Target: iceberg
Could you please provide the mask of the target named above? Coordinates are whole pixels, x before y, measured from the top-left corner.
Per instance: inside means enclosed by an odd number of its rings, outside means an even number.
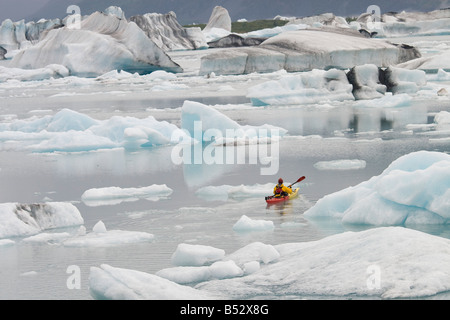
[[[215,6],[212,12],[209,20],[203,31],[203,32],[207,32],[214,28],[217,28],[222,29],[226,31],[231,32],[231,19],[227,9],[224,9],[226,8],[219,6]]]
[[[450,156],[444,153],[424,151],[419,151],[401,157],[393,162],[382,174],[360,184],[325,196],[303,214],[309,219],[334,218],[348,224],[365,224],[379,226],[391,225],[396,226],[402,226],[418,224],[444,224],[450,221],[450,201]]]
[[[200,188],[196,191],[196,195],[209,201],[221,200],[226,201],[231,198],[232,199],[243,199],[253,197],[262,197],[272,193],[275,184],[271,183],[266,184],[243,185],[235,186],[228,185],[214,186],[208,186]]]
[[[304,104],[310,104],[331,101],[336,101],[355,100],[352,93],[353,87],[348,81],[346,74],[343,70],[332,69],[327,71],[318,69],[307,72],[301,73],[297,75],[285,75],[279,80],[271,80],[255,86],[248,89],[247,97],[250,98],[254,106],[277,105]]]
[[[187,300],[228,299],[237,300],[261,298],[268,299],[277,299],[281,297],[306,298],[317,297],[376,297],[384,299],[427,297],[450,290],[450,271],[447,267],[450,263],[450,240],[403,227],[381,227],[359,232],[347,232],[327,237],[318,241],[282,244],[273,246],[257,242],[248,245],[224,257],[210,266],[205,266],[164,269],[158,272],[160,276],[133,270],[116,268],[106,265],[91,268],[89,284],[93,299],[140,299],[167,300],[174,299]],[[177,283],[192,283],[192,286]],[[223,276],[227,278],[216,279]]]
[[[39,204],[29,204],[7,203],[0,204],[0,221],[3,221],[0,225],[0,239],[14,237],[28,236],[37,234],[45,230],[82,225],[84,221],[78,209],[72,203],[54,202]]]
[[[82,194],[81,198],[84,203],[89,206],[114,205],[122,202],[135,201],[141,199],[156,201],[169,197],[174,191],[165,185],[153,185],[148,187],[134,188],[106,187],[108,188],[96,188],[87,190]]]
[[[200,266],[220,260],[225,256],[225,251],[211,246],[201,245],[194,245],[183,243],[178,245],[176,250],[172,256],[172,264],[176,266]]]
[[[203,75],[213,73],[218,74],[243,74],[247,72],[268,72],[266,64],[276,65],[281,61],[279,68],[291,72],[310,71],[314,69],[328,69],[332,68],[343,69],[351,68],[356,65],[373,64],[379,67],[386,67],[404,62],[421,56],[419,52],[413,47],[397,45],[378,39],[368,39],[348,29],[339,29],[328,28],[324,29],[308,29],[284,32],[265,41],[258,46],[247,48],[234,48],[221,51],[220,54],[213,52],[202,57],[199,74]],[[266,50],[265,58],[259,60],[258,64],[252,68],[246,69],[247,60],[252,60],[262,49]],[[327,42],[327,46],[322,45]]]
[[[275,227],[273,221],[263,220],[256,220],[252,219],[245,215],[243,215],[233,226],[233,230],[237,232],[263,231],[270,231],[274,229]]]
[[[54,79],[63,78],[69,76],[69,70],[65,67],[61,65],[54,64],[41,68],[29,70],[17,68],[11,68],[0,66],[0,83],[5,82],[9,80],[28,81],[39,81],[49,79]]]
[[[146,74],[156,70],[164,70],[172,72],[182,72],[181,67],[177,64],[151,40],[144,33],[134,22],[129,22],[113,14],[95,12],[81,21],[81,28],[64,27],[50,30],[37,44],[19,52],[11,61],[10,67],[29,69],[42,68],[51,64],[59,64],[64,66],[69,70],[71,75],[86,77],[95,77],[106,73],[112,70],[122,70],[132,73]]]
[[[117,230],[107,230],[105,225],[102,221],[98,221],[94,226],[91,233],[86,233],[84,228],[83,232],[64,240],[62,244],[67,247],[107,247],[149,242],[154,241],[154,235],[146,232]]]
[[[445,51],[425,57],[421,57],[408,61],[398,64],[396,67],[413,70],[417,69],[422,70],[428,73],[436,73],[441,69],[445,71],[450,71],[450,50],[445,50]]]
[[[129,20],[135,23],[145,32],[147,36],[155,42],[159,47],[165,51],[186,50],[204,49],[208,47],[205,37],[200,28],[196,27],[190,28],[184,28],[178,23],[175,13],[172,11],[166,14],[150,13],[143,15],[132,16]]]
[[[39,118],[33,118],[26,120],[16,120],[10,123],[0,123],[0,141],[12,141],[16,142],[13,148],[29,150],[36,152],[74,152],[91,151],[103,149],[124,148],[129,150],[169,144],[173,132],[180,129],[178,127],[165,121],[161,122],[151,116],[143,119],[115,116],[109,119],[100,121],[78,112],[68,109],[63,109],[54,115],[50,115]]]
[[[278,138],[284,136],[287,132],[287,130],[269,125],[253,126],[245,125],[241,125],[236,122],[212,107],[193,101],[185,101],[182,107],[181,129],[188,133],[193,139],[208,141],[205,132],[210,131],[215,133],[210,138],[214,137],[214,140],[225,144],[230,142],[235,143],[236,139],[253,139]],[[230,132],[234,133],[232,137],[228,136]],[[231,139],[233,141],[227,141],[227,138]]]

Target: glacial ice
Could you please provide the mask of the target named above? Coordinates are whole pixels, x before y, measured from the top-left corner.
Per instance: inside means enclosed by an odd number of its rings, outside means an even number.
[[[225,256],[225,251],[211,246],[203,245],[195,245],[182,243],[177,246],[176,250],[172,256],[172,264],[175,266],[200,266],[220,260]]]
[[[315,205],[303,214],[309,219],[334,218],[348,224],[366,224],[380,226],[387,225],[446,224],[450,219],[450,184],[450,156],[444,153],[425,151],[418,151],[403,156],[396,160],[381,174],[357,185],[328,195],[317,201]]]
[[[266,184],[243,185],[233,186],[229,185],[213,186],[208,186],[202,187],[196,191],[197,197],[203,198],[209,201],[214,201],[219,200],[226,201],[229,199],[243,199],[253,197],[263,197],[271,194],[274,187],[274,183],[268,183]]]
[[[218,279],[232,278],[243,275],[244,271],[231,260],[226,261],[218,261],[208,266],[192,267],[178,267],[168,268],[158,271],[155,275],[164,278],[179,284],[186,284]]]
[[[50,202],[41,204],[30,204],[4,203],[0,204],[0,221],[3,221],[0,225],[0,238],[6,238],[33,235],[46,230],[64,227],[69,227],[78,225],[82,225],[84,221],[80,213],[76,207],[70,203],[56,202]]]
[[[62,243],[65,247],[108,247],[126,245],[130,244],[150,242],[154,240],[154,235],[146,232],[117,230],[107,230],[103,222],[99,221],[93,228],[92,232],[86,233],[79,232],[81,233],[63,240]]]
[[[355,170],[364,169],[366,166],[366,161],[357,159],[342,159],[342,160],[320,161],[315,163],[314,166],[317,170]]]
[[[274,229],[275,227],[273,221],[267,220],[256,220],[252,219],[245,215],[243,215],[233,226],[233,230],[237,232],[241,232],[262,231],[270,231]]]
[[[231,31],[231,18],[228,12],[228,10],[223,7],[219,6],[215,6],[212,12],[209,20],[207,24],[204,29],[204,32],[208,32],[212,29],[215,28],[222,29],[229,32]]]
[[[167,122],[159,122],[152,116],[143,119],[115,116],[106,120],[96,120],[88,116],[69,109],[64,109],[51,116],[21,120],[16,120],[10,123],[0,123],[0,141],[16,141],[15,148],[30,150],[36,152],[71,152],[90,151],[102,149],[122,148],[131,149],[171,144],[171,134],[179,128]]]
[[[18,68],[12,68],[4,67],[0,66],[0,83],[5,82],[9,80],[28,81],[38,81],[48,79],[54,79],[61,78],[69,76],[69,71],[65,66],[55,64],[51,64],[41,68],[29,70]]]
[[[144,74],[161,69],[172,72],[181,72],[181,68],[175,63],[151,40],[145,34],[135,23],[119,18],[115,15],[111,15],[99,12],[95,12],[81,21],[81,29],[65,27],[50,30],[43,39],[33,46],[19,52],[11,61],[11,67],[30,69],[42,68],[52,64],[59,64],[64,66],[69,70],[71,75],[86,77],[95,77],[113,70],[124,70],[128,72]]]
[[[353,87],[348,81],[345,72],[341,70],[333,69],[327,71],[315,69],[309,72],[300,73],[295,75],[289,75],[283,76],[279,81],[273,80],[257,85],[248,89],[247,97],[250,98],[254,106],[273,105],[308,104],[332,101],[336,101],[355,100],[352,93]]]
[[[184,50],[204,49],[208,47],[206,40],[206,38],[200,28],[196,27],[190,28],[184,28],[177,21],[175,12],[170,12],[166,14],[150,13],[131,17],[130,20],[134,22],[145,32],[147,36],[155,42],[159,47],[165,51]]]
[[[408,70],[390,66],[386,69],[380,68],[373,64],[364,64],[350,69],[347,73],[343,70],[331,69],[326,71],[317,69],[305,72],[282,75],[279,80],[272,80],[261,83],[248,89],[247,97],[251,99],[253,106],[280,105],[301,105],[323,103],[334,101],[359,100],[370,100],[367,104],[373,104],[389,99],[386,92],[399,96],[394,100],[400,100],[400,96],[407,94],[413,94],[426,88],[427,82],[427,77],[425,72],[421,70]],[[357,103],[357,105],[364,105],[364,103]]]
[[[203,134],[209,130],[214,130],[214,140],[227,143],[227,140],[221,140],[217,138],[231,138],[233,143],[237,137],[237,139],[256,138],[264,140],[266,138],[278,138],[283,136],[288,132],[285,129],[265,124],[260,126],[241,125],[236,122],[212,107],[193,101],[185,101],[182,108],[181,129],[189,133],[190,137],[195,139],[199,138],[205,140],[207,137]],[[233,137],[229,137],[227,133],[230,129],[233,133]],[[201,124],[199,128],[195,126]]]
[[[189,273],[182,275],[179,269],[161,271],[162,276],[170,274],[171,279],[183,283],[192,281],[201,282],[193,287],[181,285],[156,275],[104,265],[91,268],[89,283],[92,296],[97,299],[173,299],[188,300],[221,299],[245,299],[259,297],[274,299],[287,296],[302,297],[323,296],[327,297],[340,296],[392,298],[410,298],[430,296],[449,290],[450,240],[402,227],[381,227],[359,232],[346,232],[311,242],[290,243],[272,246],[254,242],[219,260],[228,263],[215,266],[230,277],[229,268],[248,268],[252,271],[244,274],[237,272],[233,278],[211,280],[211,268],[200,266],[189,269]],[[266,263],[262,264],[257,263],[265,256]]]
[[[173,192],[173,190],[165,185],[151,185],[153,186],[134,188],[126,188],[114,187],[96,188],[87,190],[82,194],[81,198],[84,203],[89,206],[114,205],[123,202],[135,201],[141,199],[156,201],[169,197]]]
[[[348,30],[344,32],[336,29],[306,29],[282,33],[267,40],[257,47],[243,48],[235,48],[223,50],[219,54],[214,52],[202,58],[199,74],[203,75],[213,73],[218,74],[242,74],[248,72],[268,72],[266,64],[276,65],[280,63],[279,69],[284,69],[290,72],[309,71],[315,69],[324,69],[335,68],[342,69],[351,68],[356,65],[373,64],[379,67],[386,67],[407,61],[417,56],[417,49],[395,45],[382,40],[367,39]],[[260,59],[253,68],[246,68],[247,60],[255,59],[261,49],[266,49],[265,59]],[[322,45],[327,42],[327,46]]]

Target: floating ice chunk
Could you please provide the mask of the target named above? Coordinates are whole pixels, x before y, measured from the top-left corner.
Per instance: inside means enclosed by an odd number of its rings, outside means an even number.
[[[238,232],[259,231],[264,231],[273,230],[274,228],[274,224],[272,221],[262,220],[254,220],[245,215],[244,215],[233,225],[233,230]]]
[[[3,221],[0,225],[0,239],[19,236],[25,236],[34,235],[45,230],[63,227],[68,227],[82,225],[84,221],[78,209],[72,203],[54,202],[41,204],[26,204],[6,203],[0,204],[0,221]]]
[[[411,70],[389,66],[384,72],[384,76],[388,91],[393,92],[393,94],[405,93],[409,94],[416,93],[419,89],[427,84],[426,73],[422,70]]]
[[[157,272],[156,275],[179,284],[184,284],[195,283],[217,279],[224,279],[242,276],[244,273],[242,269],[236,265],[234,261],[231,260],[227,261],[218,261],[209,266],[191,267],[177,267],[164,269]]]
[[[224,250],[216,248],[210,246],[198,245],[192,245],[183,243],[178,245],[176,250],[172,256],[172,264],[176,266],[201,266],[213,262],[217,261],[223,258],[225,254]]]
[[[100,221],[96,223],[93,228],[93,232],[96,233],[107,233],[107,230],[105,224],[101,221]]]
[[[182,108],[182,129],[188,132],[192,138],[196,139],[205,140],[206,136],[202,134],[209,130],[211,134],[214,133],[214,139],[223,138],[229,138],[229,132],[233,133],[231,138],[234,142],[236,138],[263,138],[280,137],[285,135],[287,130],[281,128],[268,125],[256,126],[242,126],[236,122],[212,107],[197,102],[189,101],[185,101]]]
[[[65,67],[61,65],[54,64],[50,64],[50,65],[32,70],[27,70],[19,68],[11,68],[0,66],[0,83],[5,82],[9,80],[30,81],[39,81],[54,78],[60,78],[69,76],[69,70]]]
[[[311,208],[303,214],[310,218],[321,217],[333,217],[341,220],[345,223],[380,225],[438,224],[447,223],[450,219],[450,164],[450,156],[444,153],[423,151],[419,151],[401,157],[392,163],[382,174],[360,184],[323,197]]]
[[[81,197],[82,201],[87,205],[91,206],[112,205],[118,204],[124,201],[135,201],[139,199],[145,199],[155,201],[169,197],[174,191],[165,185],[154,185],[146,187],[136,188],[123,188],[117,187],[95,188],[86,190]]]
[[[69,247],[107,247],[125,245],[131,244],[140,243],[150,242],[154,240],[154,235],[146,232],[131,231],[115,230],[109,230],[111,231],[101,232],[96,231],[83,235],[79,235],[75,237],[71,237],[63,242],[64,246]],[[102,231],[98,226],[94,229]]]
[[[314,164],[314,167],[319,170],[353,170],[364,169],[366,166],[366,161],[362,160],[354,159],[350,160],[341,160],[325,161],[321,161]]]
[[[91,267],[89,278],[89,286],[91,295],[94,299],[103,300],[208,300],[212,300],[224,298],[223,294],[211,294],[206,291],[201,291],[187,286],[183,286],[166,279],[150,274],[134,270],[117,268],[104,264],[99,267]]]
[[[27,242],[31,242],[42,243],[40,242],[47,243],[57,243],[65,240],[71,237],[71,234],[66,232],[58,233],[47,233],[43,232],[23,239],[23,241]]]
[[[115,116],[109,119],[100,121],[69,109],[63,109],[54,115],[50,115],[39,118],[34,117],[26,120],[14,120],[10,123],[0,123],[0,141],[8,140],[17,142],[16,149],[26,148],[36,152],[77,152],[117,148],[136,149],[170,144],[173,132],[180,129],[176,126],[165,121],[159,122],[152,116],[143,119]]]
[[[250,98],[254,106],[269,105],[309,104],[330,101],[334,101],[355,100],[352,93],[353,87],[348,81],[347,77],[344,71],[335,69],[327,70],[314,70],[296,75],[288,75],[284,76],[279,80],[272,80],[255,86],[248,89],[247,97]]]
[[[246,185],[234,186],[229,185],[215,186],[208,186],[200,188],[196,191],[196,195],[207,200],[222,200],[226,201],[230,198],[235,199],[264,196],[272,193],[274,185],[273,183],[269,183],[265,184]]]
[[[353,67],[347,74],[349,81],[353,86],[353,94],[357,100],[380,98],[385,94],[387,89],[385,85],[380,82],[380,69],[376,65],[370,64],[364,64],[366,65],[357,66]]]

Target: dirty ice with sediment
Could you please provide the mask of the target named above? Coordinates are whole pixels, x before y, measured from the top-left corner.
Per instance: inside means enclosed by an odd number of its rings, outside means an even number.
[[[173,13],[147,13],[129,18],[118,6],[85,15],[33,22],[4,20],[0,27],[0,299],[397,299],[449,299],[450,284],[450,11],[384,13],[376,23],[366,12],[350,20],[328,13],[302,18],[275,17],[286,25],[239,34],[231,32],[231,19],[226,9],[216,6],[206,27],[182,27]],[[299,197],[281,205],[267,206],[263,198],[271,194],[279,176],[289,185],[301,177]]]

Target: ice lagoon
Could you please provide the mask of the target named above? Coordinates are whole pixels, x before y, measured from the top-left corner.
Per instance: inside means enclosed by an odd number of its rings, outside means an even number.
[[[2,101],[0,131],[0,200],[3,219],[11,226],[0,229],[0,271],[0,299],[236,299],[420,298],[449,299],[450,239],[446,176],[448,172],[449,130],[448,119],[449,95],[436,95],[443,88],[450,92],[450,78],[445,70],[426,75],[426,83],[412,93],[387,94],[381,98],[354,101],[345,85],[341,97],[299,104],[300,96],[256,107],[247,94],[268,83],[289,83],[289,78],[301,74],[278,71],[272,73],[205,77],[197,75],[201,59],[209,50],[171,52],[170,57],[186,71],[177,75],[159,71],[145,76],[115,71],[96,78],[67,77],[56,79],[49,70],[41,70],[42,80],[34,81],[16,69],[17,79],[0,83]],[[187,100],[200,103],[223,122],[254,127],[268,125],[285,129],[287,133],[274,143],[279,147],[279,172],[274,176],[261,175],[261,164],[177,164],[172,161],[171,132],[183,126],[183,107]],[[308,179],[299,184],[301,196],[283,206],[267,207],[264,200],[280,176],[290,183],[304,174]],[[427,53],[439,42],[444,51],[450,43],[448,35],[401,39]],[[58,222],[43,219],[36,209],[22,208],[22,220],[17,220],[15,204],[45,203],[58,213]],[[406,223],[394,214],[407,212],[414,207],[415,218]],[[370,286],[371,270],[380,271],[380,282]],[[368,219],[360,214],[372,211],[376,218],[385,213],[389,219]],[[417,189],[415,197],[404,200],[407,188]],[[339,209],[332,214],[319,208],[328,201],[328,208]],[[249,148],[248,144],[235,144],[224,148]],[[20,229],[25,218],[33,228]],[[79,270],[79,287],[72,281]],[[407,185],[396,185],[399,176]]]

